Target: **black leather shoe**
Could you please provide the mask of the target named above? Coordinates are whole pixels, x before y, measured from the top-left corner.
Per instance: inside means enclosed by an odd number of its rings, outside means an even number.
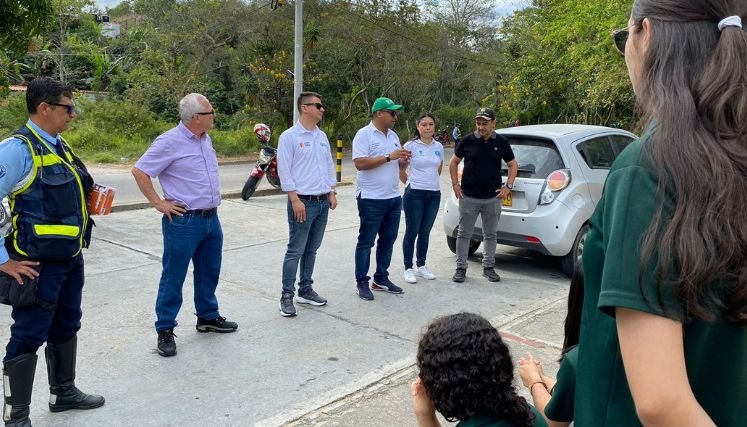
[[[461,268],[457,268],[455,273],[452,278],[452,281],[455,282],[460,283],[465,281],[466,275],[466,269]]]
[[[94,409],[104,405],[105,400],[102,396],[96,395],[90,395],[82,392],[74,385],[68,386],[56,386],[50,387],[50,397],[49,408],[51,412],[60,412],[72,409]]]
[[[75,386],[75,369],[77,354],[77,337],[74,337],[64,344],[47,344],[45,350],[50,388],[50,395],[49,408],[51,412],[59,412],[74,409],[94,409],[104,405],[105,399],[98,395],[91,395],[84,393]]]

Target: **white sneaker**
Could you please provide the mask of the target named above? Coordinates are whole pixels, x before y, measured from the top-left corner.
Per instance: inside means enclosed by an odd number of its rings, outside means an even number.
[[[424,278],[429,280],[433,280],[437,278],[436,277],[427,266],[423,265],[425,266],[418,267],[416,271],[416,275]]]
[[[414,270],[412,269],[406,269],[404,273],[404,280],[408,283],[416,283],[417,281],[416,275]]]

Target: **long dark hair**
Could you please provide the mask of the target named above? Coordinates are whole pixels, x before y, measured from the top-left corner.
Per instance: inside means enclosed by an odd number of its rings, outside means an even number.
[[[564,338],[562,350],[563,354],[579,344],[581,323],[581,319],[584,296],[584,275],[582,263],[580,261],[575,264],[571,280],[568,297],[567,306],[567,312],[564,324]]]
[[[518,395],[513,386],[513,363],[508,347],[504,344],[499,333],[485,318],[473,313],[460,313],[436,319],[429,325],[418,346],[417,363],[420,371],[419,376],[429,397],[438,411],[449,421],[464,420],[472,416],[491,415],[510,421],[511,425],[518,427],[530,427],[534,425],[534,417],[526,400]]]
[[[421,136],[417,127],[420,122],[426,117],[431,118],[434,122],[434,134],[435,132],[435,125],[436,121],[435,117],[432,113],[428,112],[423,112],[418,116],[416,120],[416,124],[414,132],[414,139],[420,139]]]
[[[632,10],[633,32],[640,31],[644,17],[650,21],[650,42],[641,66],[640,82],[637,94],[644,124],[656,126],[650,141],[644,148],[644,154],[658,174],[658,208],[642,244],[640,278],[649,267],[655,265],[658,304],[666,310],[672,309],[662,303],[665,287],[672,287],[688,316],[712,321],[720,311],[729,321],[747,325],[747,33],[739,27],[726,27],[720,32],[716,24],[725,17],[737,15],[747,22],[747,0],[636,0]]]

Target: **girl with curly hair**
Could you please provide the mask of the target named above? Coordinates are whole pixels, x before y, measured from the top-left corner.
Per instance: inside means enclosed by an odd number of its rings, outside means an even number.
[[[522,397],[517,394],[513,384],[513,365],[509,350],[498,332],[485,318],[473,313],[460,313],[435,319],[428,327],[419,344],[417,362],[420,371],[419,377],[411,386],[414,410],[420,427],[432,427],[439,426],[435,411],[439,412],[449,421],[460,421],[457,427],[547,427],[543,416]]]
[[[642,137],[628,146],[611,166],[603,194],[592,217],[584,249],[585,290],[578,360],[574,421],[578,427],[641,426],[745,426],[747,419],[747,37],[742,21],[747,20],[747,0],[636,0],[626,27],[613,33],[615,44],[623,55],[646,129]]]

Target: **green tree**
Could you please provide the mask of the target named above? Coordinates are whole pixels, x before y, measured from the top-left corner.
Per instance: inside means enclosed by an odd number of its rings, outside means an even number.
[[[0,0],[0,45],[5,52],[14,55],[25,53],[27,43],[30,38],[43,34],[51,23],[54,12],[51,0]]]
[[[130,15],[134,12],[134,2],[129,0],[124,0],[117,5],[111,8],[107,8],[106,13],[111,18],[115,18],[122,17]]]
[[[575,122],[629,127],[633,119],[633,96],[628,81],[624,63],[614,49],[609,35],[611,29],[623,26],[629,13],[630,2],[622,0],[595,0],[587,2],[568,0],[532,0],[532,6],[515,14],[504,22],[501,31],[504,36],[506,65],[500,72],[497,100],[503,113],[514,118],[520,118],[522,123],[551,122]]]

